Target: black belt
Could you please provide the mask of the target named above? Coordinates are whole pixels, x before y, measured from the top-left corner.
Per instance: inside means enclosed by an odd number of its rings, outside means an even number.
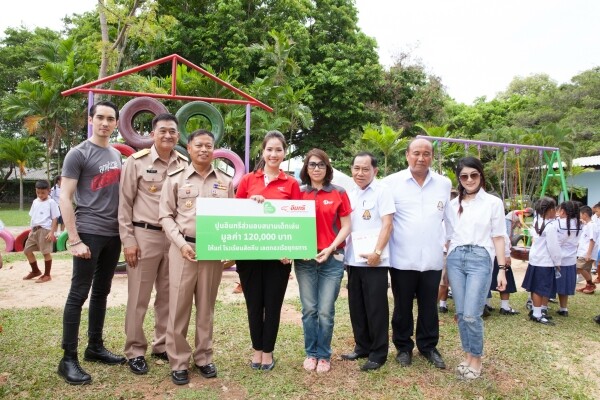
[[[196,243],[196,238],[188,236],[184,236],[184,239],[188,242],[192,243]]]
[[[136,222],[132,222],[133,226],[139,227],[152,230],[162,230],[162,227],[153,225],[146,223]]]
[[[33,232],[35,232],[39,229],[41,229],[44,227],[40,226],[35,226],[31,228],[32,233]]]

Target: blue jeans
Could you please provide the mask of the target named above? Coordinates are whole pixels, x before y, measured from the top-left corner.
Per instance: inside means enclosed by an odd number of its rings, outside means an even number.
[[[344,274],[343,262],[335,259],[332,254],[326,262],[319,264],[314,260],[295,260],[295,271],[299,289],[302,308],[302,317],[306,356],[321,359],[330,360],[331,354],[331,343],[334,324],[335,308],[335,302],[339,294],[341,281]]]
[[[479,246],[468,245],[455,248],[447,257],[447,272],[455,304],[458,321],[459,332],[463,350],[471,355],[479,357],[483,354],[483,324],[482,313],[487,294],[489,290],[492,276],[492,261],[486,249]]]

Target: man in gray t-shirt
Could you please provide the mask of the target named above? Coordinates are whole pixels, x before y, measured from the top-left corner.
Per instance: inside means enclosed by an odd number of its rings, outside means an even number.
[[[107,297],[110,292],[113,276],[121,251],[117,217],[120,175],[122,162],[119,152],[109,145],[109,139],[117,125],[119,110],[112,102],[102,101],[91,106],[88,122],[92,125],[92,136],[68,152],[63,165],[60,199],[60,207],[69,239],[68,243],[73,259],[73,272],[70,289],[64,310],[62,346],[64,350],[64,355],[59,364],[58,373],[68,384],[79,385],[91,383],[91,376],[85,372],[79,363],[77,353],[79,329],[83,304],[90,294],[89,308],[88,345],[84,354],[84,360],[113,365],[122,364],[127,360],[107,350],[103,343],[103,329],[106,311]],[[74,199],[77,205],[73,206]]]

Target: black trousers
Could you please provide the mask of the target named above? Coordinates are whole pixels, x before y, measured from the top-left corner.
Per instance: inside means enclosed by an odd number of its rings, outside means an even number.
[[[388,268],[382,267],[361,267],[347,266],[348,282],[348,297],[350,316],[355,342],[354,352],[361,355],[368,355],[368,360],[382,364],[386,362],[389,346],[389,309],[387,293],[388,289]]]
[[[391,285],[394,298],[394,307],[392,319],[392,340],[397,350],[411,352],[415,345],[411,338],[414,329],[413,302],[416,294],[418,309],[416,332],[416,344],[419,352],[426,352],[436,349],[439,339],[439,325],[437,305],[437,298],[441,274],[441,270],[423,272],[390,268]]]
[[[79,330],[81,319],[82,307],[91,291],[89,306],[88,338],[91,342],[102,340],[107,303],[107,298],[110,292],[115,269],[121,252],[121,244],[119,236],[103,236],[84,233],[80,233],[81,240],[89,247],[91,254],[91,259],[86,259],[78,257],[73,257],[73,271],[70,288],[63,314],[63,334],[62,345],[63,349],[72,351],[77,349]]]
[[[251,340],[254,349],[268,353],[273,352],[279,328],[281,310],[291,271],[291,264],[283,264],[278,260],[240,260],[235,263],[246,302]]]

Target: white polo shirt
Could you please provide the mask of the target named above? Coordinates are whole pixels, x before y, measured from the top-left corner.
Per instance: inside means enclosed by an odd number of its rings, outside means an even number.
[[[533,221],[531,230],[532,240],[532,245],[529,254],[529,264],[538,267],[551,267],[560,266],[562,256],[558,236],[558,223],[556,219],[542,221],[542,219],[538,217]],[[540,229],[541,229],[542,223],[545,222],[545,228],[541,235],[537,234],[535,228],[536,220]]]
[[[389,187],[393,194],[395,209],[392,235],[390,241],[390,249],[391,267],[400,270],[413,270],[417,271],[442,270],[444,262],[443,250],[440,244],[444,237],[442,226],[445,210],[448,204],[452,185],[449,179],[430,170],[422,188],[414,179],[409,169],[404,169],[385,178],[381,182]]]
[[[364,190],[355,185],[348,193],[352,208],[351,219],[351,226],[352,232],[359,232],[374,229],[380,229],[382,226],[382,217],[386,215],[393,214],[395,211],[394,201],[391,192],[388,187],[379,181],[374,179]],[[347,265],[361,267],[368,267],[367,261],[357,261],[354,255],[351,234],[346,240],[346,248],[344,262]],[[385,257],[377,267],[390,267],[390,259]],[[389,249],[389,242],[385,247]]]
[[[57,203],[52,199],[48,197],[45,201],[41,201],[41,200],[37,198],[33,201],[29,214],[31,218],[30,227],[40,226],[45,229],[50,229],[52,224],[52,220],[60,216],[60,212]]]
[[[493,240],[494,237],[506,237],[506,233],[504,209],[502,202],[498,197],[489,194],[482,189],[480,189],[472,200],[462,202],[463,210],[459,217],[458,212],[459,206],[458,197],[452,200],[447,211],[446,225],[447,237],[450,242],[448,250],[449,255],[455,247],[466,245],[477,245],[485,248],[490,256],[491,261],[496,255]]]

